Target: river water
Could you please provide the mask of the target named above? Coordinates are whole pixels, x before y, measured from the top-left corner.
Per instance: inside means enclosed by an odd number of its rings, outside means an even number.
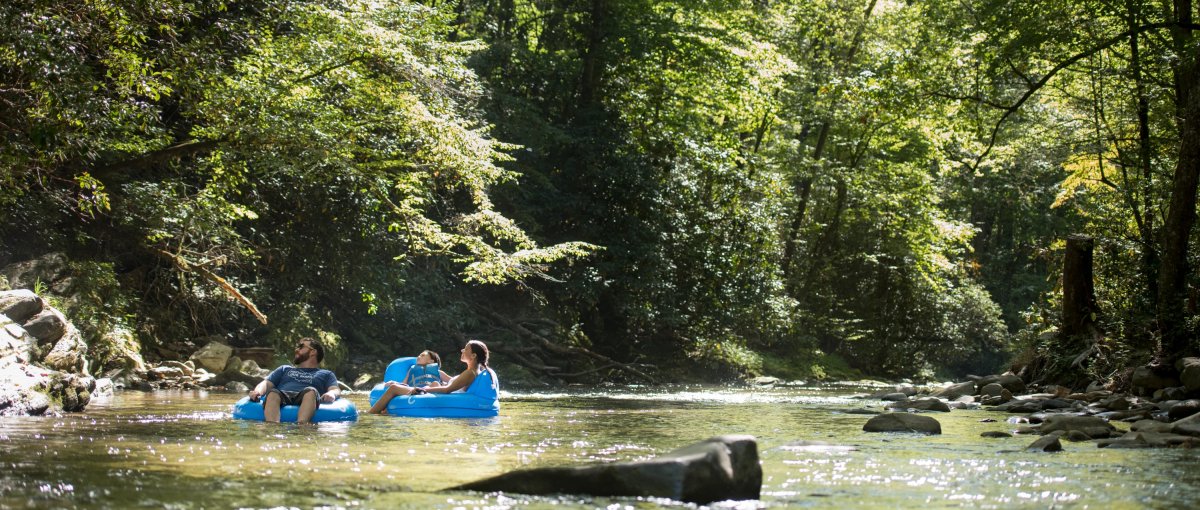
[[[932,414],[943,426],[942,436],[863,433],[866,416],[846,412],[863,406],[882,407],[882,402],[849,398],[857,388],[796,386],[764,389],[713,387],[621,388],[556,393],[504,392],[500,417],[480,420],[427,419],[363,416],[357,423],[301,426],[230,420],[228,410],[239,395],[202,392],[124,392],[92,403],[86,412],[58,417],[0,418],[0,508],[580,508],[637,509],[693,506],[666,500],[626,498],[548,497],[441,492],[447,487],[518,468],[643,459],[719,434],[751,434],[758,438],[764,476],[761,501],[717,503],[714,507],[741,508],[1195,508],[1200,499],[1200,451],[1184,449],[1129,450],[1097,448],[1093,443],[1065,443],[1063,453],[1022,453],[1033,437],[984,439],[981,431],[1014,429],[1006,414],[974,409]],[[365,394],[349,395],[361,411],[367,407]]]

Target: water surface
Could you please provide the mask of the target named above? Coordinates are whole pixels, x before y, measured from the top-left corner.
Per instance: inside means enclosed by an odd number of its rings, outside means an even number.
[[[762,499],[756,502],[725,502],[713,506],[744,508],[1148,508],[1185,508],[1200,502],[1200,455],[1189,449],[1126,450],[1097,448],[1093,443],[1064,443],[1065,452],[1032,454],[1020,451],[1034,438],[985,439],[978,436],[986,430],[1013,430],[1005,414],[972,409],[930,414],[942,423],[943,435],[866,434],[860,429],[869,417],[846,412],[864,406],[882,408],[882,402],[849,398],[856,388],[835,386],[755,389],[706,387],[618,388],[585,391],[504,393],[500,417],[488,419],[420,419],[366,416],[351,424],[284,425],[230,420],[227,412],[239,395],[201,392],[126,392],[92,403],[86,412],[55,418],[0,418],[0,508],[650,508],[691,506],[666,500],[626,498],[546,497],[440,492],[443,488],[519,468],[644,459],[719,434],[751,434],[758,438],[764,476]],[[366,395],[349,396],[361,410],[367,408]]]

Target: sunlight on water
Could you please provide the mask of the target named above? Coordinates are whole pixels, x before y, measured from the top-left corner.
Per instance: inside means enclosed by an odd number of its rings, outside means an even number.
[[[688,388],[611,388],[556,392],[511,392],[504,395],[501,417],[475,420],[421,419],[363,416],[357,423],[324,423],[313,426],[282,425],[230,420],[228,410],[239,395],[198,392],[125,393],[91,405],[87,413],[56,418],[0,418],[0,508],[584,508],[635,509],[690,506],[661,499],[518,496],[439,492],[451,486],[519,468],[645,459],[718,434],[752,434],[758,438],[765,479],[761,501],[717,503],[718,508],[838,508],[1011,507],[1176,508],[1191,506],[1200,496],[1200,461],[1192,450],[1108,450],[1089,443],[1064,443],[1066,451],[1054,454],[1023,453],[1033,437],[983,439],[981,431],[1014,429],[1004,415],[974,409],[931,414],[942,423],[944,435],[868,434],[860,429],[869,417],[844,412],[854,408],[883,408],[883,402],[849,398],[862,387]],[[349,397],[362,409],[366,406],[364,394]]]

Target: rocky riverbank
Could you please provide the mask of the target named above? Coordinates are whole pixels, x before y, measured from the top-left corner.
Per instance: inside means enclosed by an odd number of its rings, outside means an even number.
[[[918,388],[910,385],[900,385],[860,397],[884,402],[885,410],[861,409],[856,411],[865,414],[878,414],[864,423],[864,430],[870,432],[914,432],[940,435],[941,427],[935,415],[965,408],[979,408],[1009,415],[1003,420],[991,420],[1012,429],[984,432],[983,437],[1010,437],[1016,433],[1042,436],[1026,448],[1031,451],[1058,451],[1063,449],[1060,440],[1095,443],[1099,447],[1136,448],[1167,447],[1192,447],[1200,445],[1200,358],[1184,358],[1168,369],[1161,367],[1141,367],[1135,370],[1132,392],[1114,392],[1097,383],[1078,393],[1062,386],[1049,385],[1037,387],[1029,386],[1018,376],[1011,374],[995,375],[943,386]]]
[[[30,290],[0,291],[0,415],[39,415],[50,412],[83,410],[90,401],[95,390],[106,391],[104,386],[99,387],[89,371],[86,348],[79,331],[56,309]]]

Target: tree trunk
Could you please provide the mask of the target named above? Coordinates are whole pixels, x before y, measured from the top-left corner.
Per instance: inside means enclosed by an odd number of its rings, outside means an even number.
[[[828,260],[837,253],[839,248],[840,230],[843,217],[848,205],[848,190],[846,181],[842,178],[838,178],[835,183],[836,192],[833,210],[827,225],[820,238],[814,247],[809,263],[809,270],[805,282],[810,283],[816,280],[819,271],[825,268]]]
[[[601,53],[605,37],[604,26],[606,22],[606,8],[604,0],[592,0],[590,4],[589,13],[590,20],[587,32],[587,45],[583,58],[579,92],[579,103],[585,107],[593,105],[598,99],[602,72]]]
[[[1061,335],[1066,338],[1097,336],[1099,330],[1095,322],[1099,311],[1095,296],[1093,273],[1093,260],[1094,238],[1077,234],[1067,237],[1063,272],[1063,294]]]
[[[1176,21],[1182,24],[1172,30],[1173,42],[1182,60],[1175,70],[1176,106],[1180,124],[1180,132],[1177,164],[1172,180],[1170,201],[1163,227],[1158,306],[1157,312],[1162,341],[1159,354],[1161,358],[1170,359],[1184,355],[1191,351],[1185,324],[1186,281],[1189,270],[1187,262],[1190,234],[1195,223],[1197,186],[1200,182],[1200,79],[1198,65],[1200,61],[1190,50],[1192,35],[1190,27],[1192,0],[1174,0]]]
[[[1155,217],[1152,192],[1153,170],[1149,114],[1149,101],[1140,63],[1140,35],[1135,33],[1130,36],[1130,63],[1136,94],[1136,108],[1138,123],[1138,139],[1137,164],[1141,174],[1141,183],[1137,191],[1141,196],[1142,201],[1140,211],[1136,200],[1130,200],[1130,205],[1133,211],[1141,240],[1141,271],[1145,282],[1151,309],[1157,309],[1156,302],[1158,291],[1158,246],[1155,240]],[[1136,28],[1140,15],[1133,0],[1127,1],[1128,17],[1127,22],[1130,29]]]
[[[814,178],[809,176],[797,180],[793,188],[799,197],[796,210],[793,214],[789,228],[784,239],[784,253],[781,262],[785,284],[789,295],[797,297],[798,282],[794,281],[795,273],[792,267],[796,256],[796,249],[800,242],[800,234],[809,202]],[[860,48],[863,36],[879,0],[869,0],[863,14],[862,22],[858,26],[844,58],[837,61],[841,64],[832,71],[834,75],[840,77],[850,68]],[[824,154],[832,126],[828,119],[820,123],[817,141],[813,151],[812,159],[818,167],[824,158]]]
[[[1189,348],[1187,332],[1184,327],[1185,314],[1184,307],[1187,296],[1186,280],[1189,272],[1187,260],[1191,231],[1195,223],[1197,187],[1200,182],[1200,110],[1200,104],[1190,104],[1180,131],[1179,157],[1172,182],[1172,190],[1168,212],[1163,229],[1162,261],[1159,274],[1159,325],[1162,335],[1162,352],[1170,356],[1185,353]]]
[[[811,193],[812,183],[812,178],[803,178],[793,186],[793,191],[798,197],[798,202],[786,236],[784,240],[784,251],[780,266],[782,269],[784,281],[788,289],[788,295],[796,297],[796,286],[797,282],[793,281],[794,273],[794,260],[800,244],[800,233]]]

